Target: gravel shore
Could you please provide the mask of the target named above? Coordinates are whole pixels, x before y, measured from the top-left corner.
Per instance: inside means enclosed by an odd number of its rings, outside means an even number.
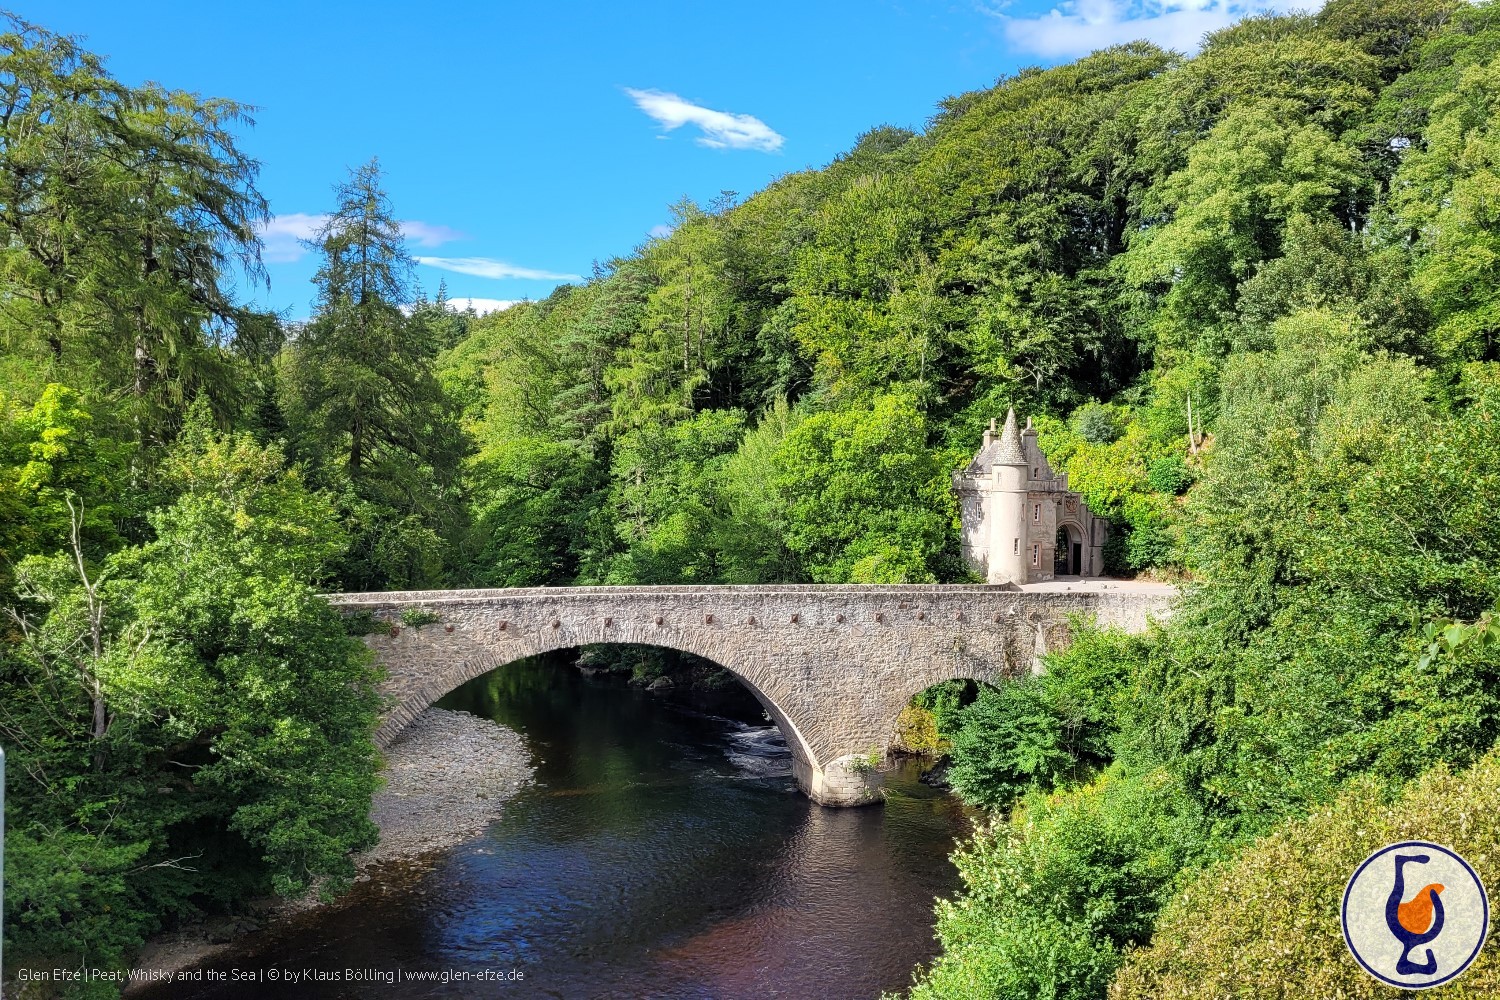
[[[385,785],[373,798],[371,817],[381,831],[380,843],[357,858],[360,868],[377,862],[414,857],[462,842],[482,832],[503,810],[504,804],[531,780],[531,759],[519,735],[494,722],[463,713],[433,708],[420,715],[386,752]]]
[[[531,780],[534,768],[523,741],[515,732],[492,721],[464,713],[431,708],[418,717],[385,752],[384,785],[373,797],[371,818],[380,830],[380,843],[356,857],[357,881],[370,880],[369,869],[382,864],[415,860],[478,835],[503,812],[504,804]],[[266,900],[254,916],[216,917],[176,932],[159,935],[148,943],[137,962],[138,969],[183,970],[240,943],[246,936],[322,906],[339,907],[341,901],[321,905],[313,894],[296,900]]]

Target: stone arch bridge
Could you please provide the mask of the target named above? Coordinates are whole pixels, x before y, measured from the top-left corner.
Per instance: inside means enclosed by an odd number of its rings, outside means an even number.
[[[385,691],[393,705],[377,733],[377,742],[387,746],[420,712],[462,683],[512,661],[553,650],[598,643],[648,644],[694,653],[729,670],[753,693],[786,737],[798,784],[814,801],[827,805],[857,805],[879,796],[866,759],[890,743],[899,713],[913,695],[936,683],[959,677],[993,683],[1033,670],[1041,653],[1066,645],[1068,617],[1079,613],[1136,632],[1168,612],[1175,590],[1167,586],[1094,580],[1025,586],[790,585],[533,588],[330,595],[331,602],[346,613],[368,611],[393,626],[366,639],[387,672]],[[401,613],[412,608],[438,615],[436,624],[402,627]]]

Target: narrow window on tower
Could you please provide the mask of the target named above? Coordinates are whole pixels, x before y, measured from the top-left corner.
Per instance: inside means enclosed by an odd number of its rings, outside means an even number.
[[[1034,522],[1040,522],[1040,504],[1034,504]]]
[[[1039,544],[1033,544],[1032,561],[1033,566],[1039,565]]]
[[[1019,539],[1013,539],[1013,552],[1018,554],[1019,550]]]

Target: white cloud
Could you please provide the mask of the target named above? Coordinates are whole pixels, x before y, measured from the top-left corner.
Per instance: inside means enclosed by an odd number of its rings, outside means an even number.
[[[263,259],[268,263],[289,263],[301,259],[308,251],[301,241],[314,238],[330,217],[325,214],[290,213],[276,216],[257,227],[263,243]],[[408,241],[422,247],[434,247],[466,238],[465,234],[446,226],[412,220],[398,223]]]
[[[517,304],[523,300],[503,300],[479,297],[459,297],[446,299],[447,307],[460,312],[472,309],[479,315],[484,315],[492,312],[505,310]],[[401,307],[401,311],[409,315],[416,309],[416,304],[408,304]]]
[[[658,239],[664,239],[671,236],[674,231],[674,227],[666,224],[657,224],[649,229],[649,236]]]
[[[1008,42],[1018,50],[1053,59],[1077,57],[1101,48],[1146,38],[1164,47],[1191,53],[1199,48],[1205,34],[1224,28],[1247,16],[1264,11],[1282,12],[1293,9],[1316,9],[1322,5],[1316,0],[1131,0],[1065,0],[1048,12],[1034,17],[1011,17],[988,7],[984,9],[998,20]]]
[[[760,120],[750,115],[719,111],[696,105],[675,94],[661,91],[624,88],[639,109],[659,123],[668,132],[687,124],[695,125],[702,133],[696,140],[700,145],[715,148],[750,149],[765,152],[777,152],[783,144],[784,138]]]
[[[473,276],[495,279],[510,279],[514,278],[536,280],[574,281],[581,280],[581,276],[513,265],[502,261],[481,257],[449,258],[425,256],[416,256],[414,261],[423,265]]]
[[[300,259],[307,251],[300,241],[311,238],[326,222],[328,216],[299,213],[291,213],[273,217],[258,227],[263,244],[263,259],[268,263],[287,263]]]
[[[460,297],[447,300],[450,307],[458,311],[464,311],[472,308],[477,313],[482,315],[492,312],[505,310],[517,304],[520,300],[503,300],[479,297]]]
[[[405,237],[410,241],[422,247],[435,247],[450,242],[466,239],[466,235],[450,227],[418,221],[404,221],[399,224]]]

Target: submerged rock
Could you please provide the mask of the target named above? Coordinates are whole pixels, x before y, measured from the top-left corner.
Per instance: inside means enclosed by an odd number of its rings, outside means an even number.
[[[950,763],[947,758],[943,758],[927,769],[918,777],[919,782],[930,787],[942,789],[948,789],[952,786],[948,776]]]

